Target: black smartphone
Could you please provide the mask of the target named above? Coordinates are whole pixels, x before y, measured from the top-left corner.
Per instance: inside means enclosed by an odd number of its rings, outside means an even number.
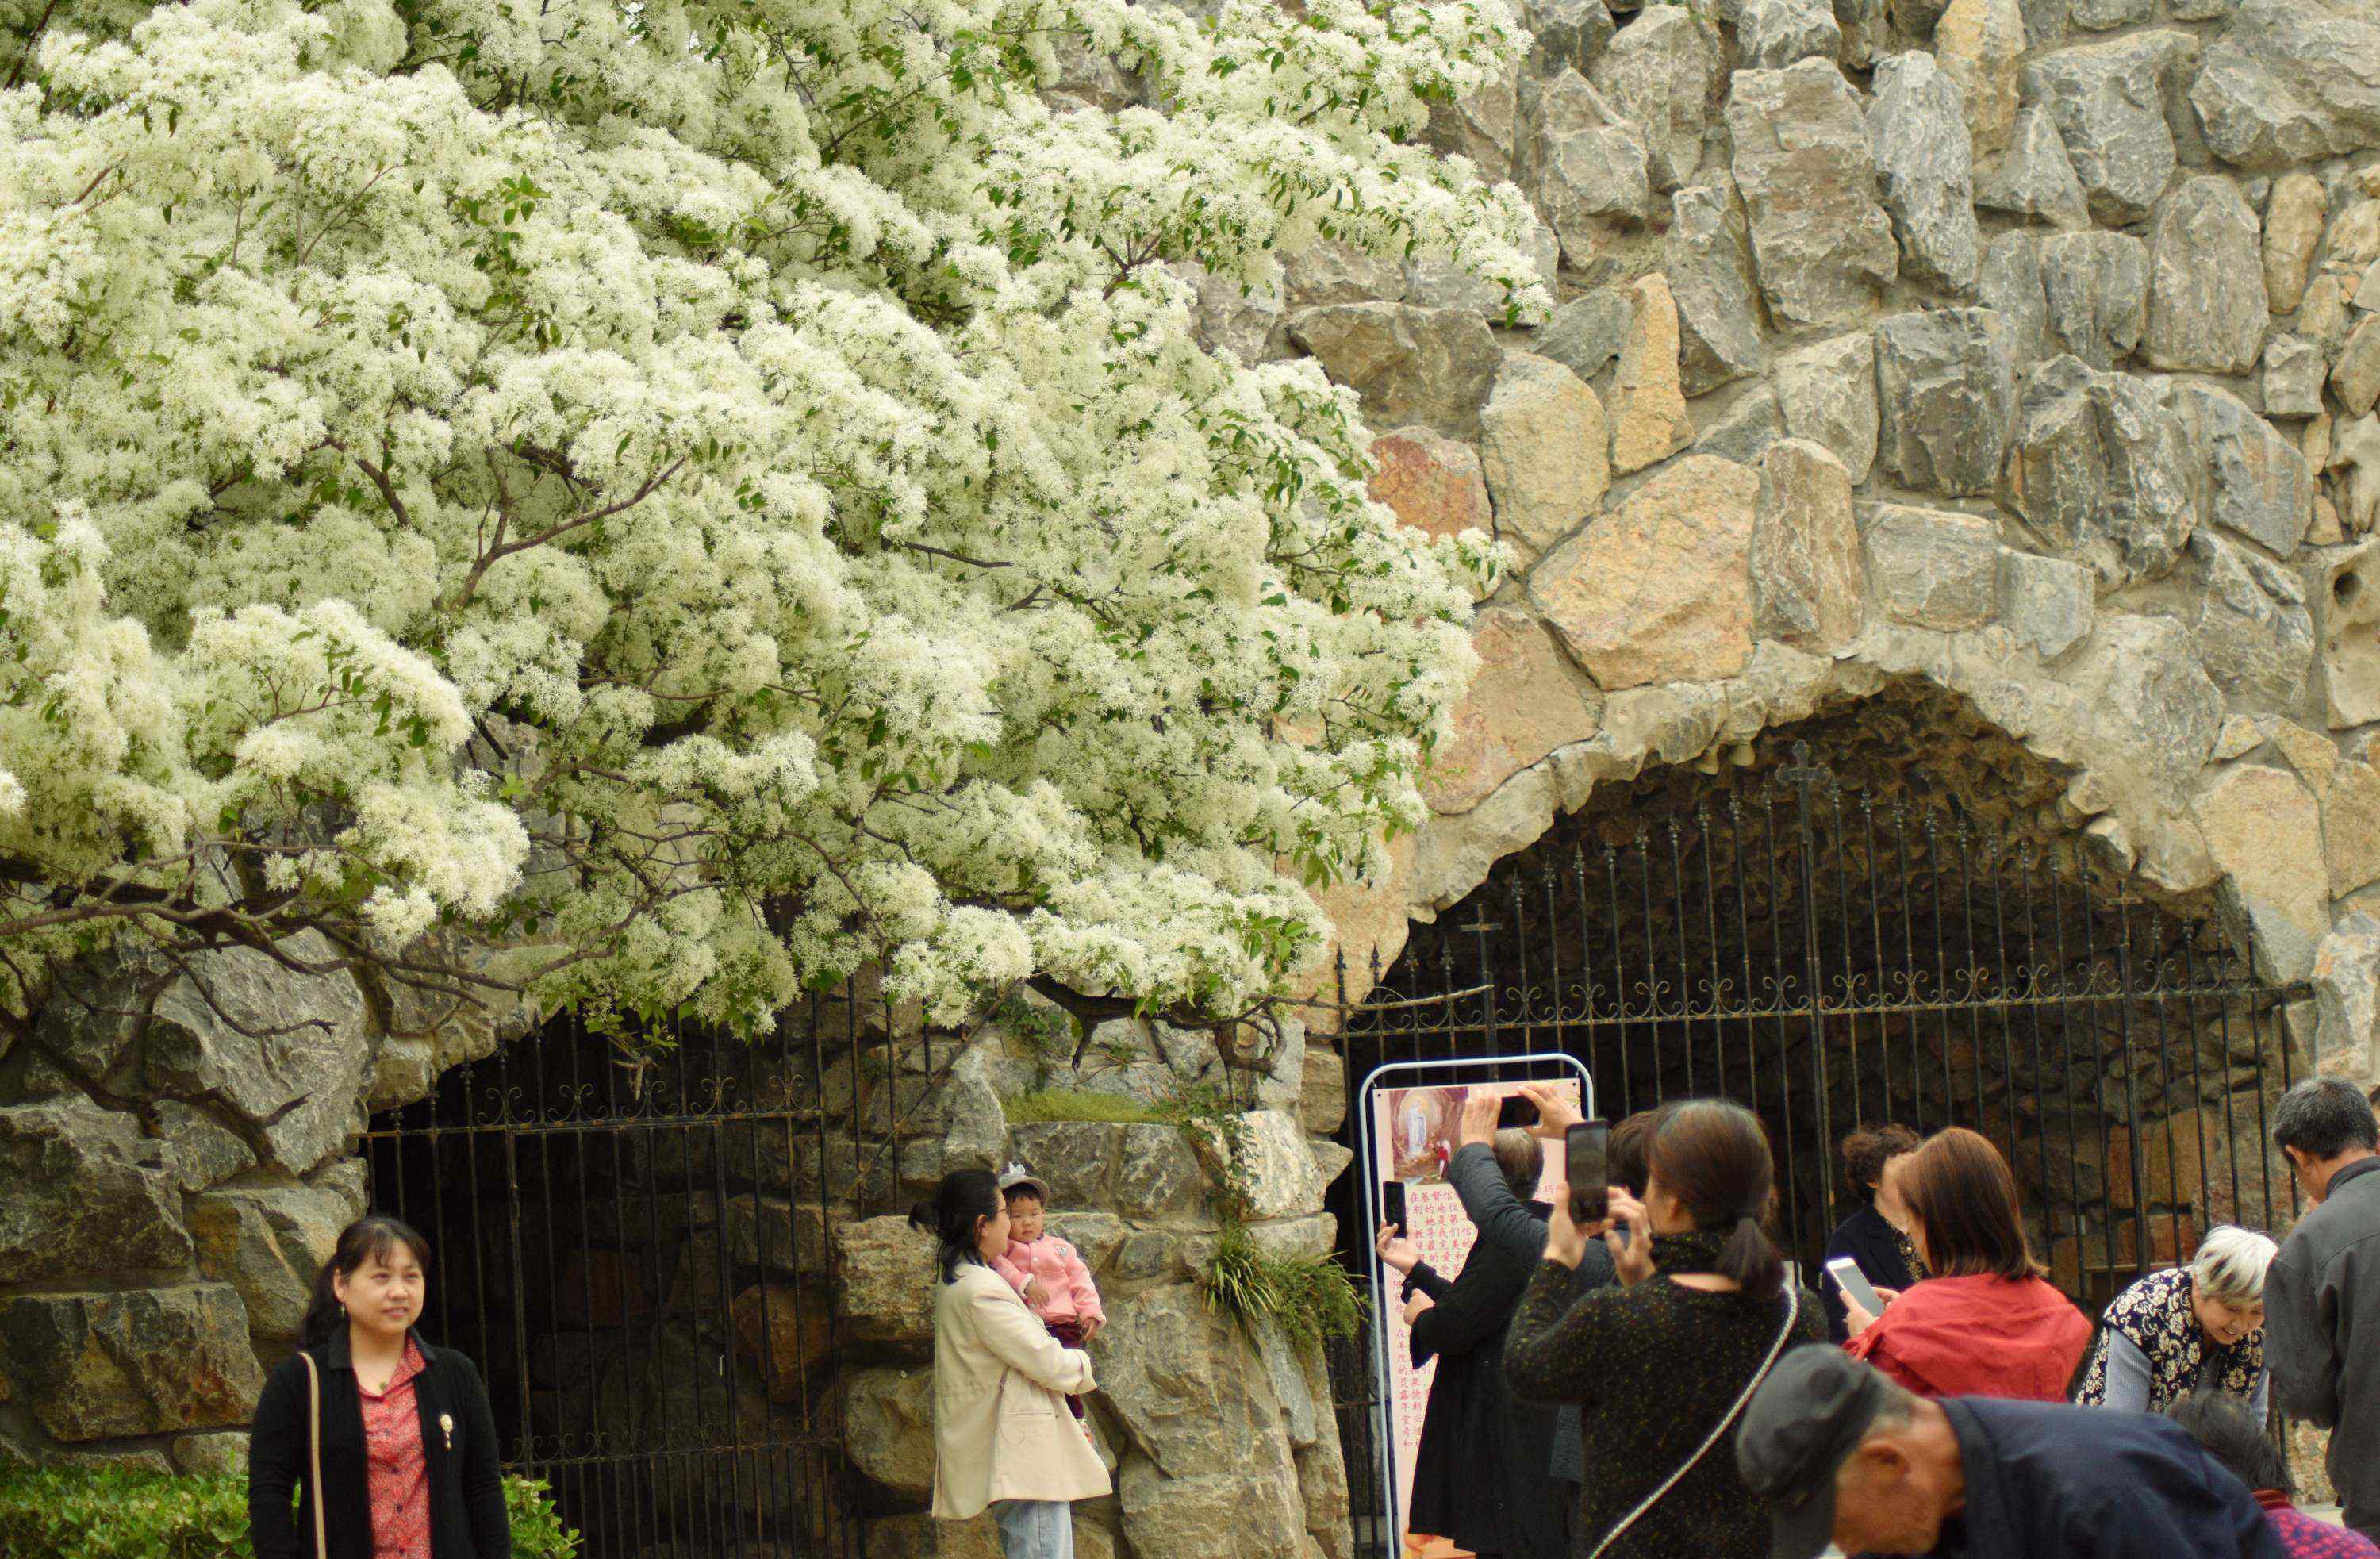
[[[1402,1236],[1409,1236],[1411,1232],[1407,1223],[1406,1184],[1401,1180],[1390,1180],[1382,1186],[1381,1215],[1384,1221],[1396,1226],[1396,1232]]]
[[[1524,1096],[1516,1093],[1504,1097],[1500,1102],[1497,1124],[1498,1130],[1509,1128],[1527,1128],[1536,1124],[1538,1117],[1536,1106]]]
[[[1582,1225],[1601,1221],[1609,1216],[1607,1154],[1609,1126],[1604,1120],[1590,1120],[1570,1125],[1565,1133],[1565,1176],[1569,1187],[1570,1212],[1573,1224]]]

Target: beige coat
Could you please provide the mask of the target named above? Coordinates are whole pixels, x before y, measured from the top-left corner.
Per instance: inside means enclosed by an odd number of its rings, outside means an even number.
[[[939,1285],[935,1309],[935,1480],[931,1513],[953,1521],[972,1517],[998,1500],[1073,1501],[1105,1495],[1111,1488],[1105,1468],[1062,1398],[1096,1389],[1088,1353],[1061,1346],[1009,1285],[988,1266],[962,1262],[953,1282]]]

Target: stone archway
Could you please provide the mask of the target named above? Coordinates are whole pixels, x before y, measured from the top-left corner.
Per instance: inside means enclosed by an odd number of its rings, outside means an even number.
[[[1965,1124],[1995,1139],[2018,1173],[2037,1247],[2062,1287],[2093,1308],[2142,1271],[2182,1258],[2216,1222],[2280,1228],[2293,1212],[2291,1185],[2265,1145],[2265,1114],[2287,1082],[2304,1074],[2308,987],[2262,978],[2211,887],[2174,893],[2131,872],[2071,798],[2075,781],[2010,739],[1962,699],[1904,678],[1863,700],[1845,697],[1698,763],[1662,764],[1603,785],[1412,936],[1379,993],[1401,1000],[1490,987],[1451,1005],[1444,1029],[1425,1038],[1393,1013],[1355,1018],[1342,1041],[1352,1077],[1408,1054],[1564,1051],[1588,1062],[1607,1116],[1693,1094],[1735,1097],[1762,1114],[1778,1147],[1786,1245],[1814,1262],[1841,1199],[1833,1142],[1854,1123],[1896,1119],[1924,1129]]]

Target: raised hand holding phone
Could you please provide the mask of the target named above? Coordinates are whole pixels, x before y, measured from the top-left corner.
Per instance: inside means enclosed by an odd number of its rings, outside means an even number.
[[[1607,1153],[1609,1125],[1601,1121],[1574,1121],[1565,1128],[1565,1174],[1572,1221],[1582,1225],[1598,1222],[1609,1216]]]
[[[1584,1120],[1580,1109],[1550,1084],[1524,1082],[1519,1086],[1518,1092],[1536,1107],[1537,1120],[1526,1128],[1536,1137],[1560,1140],[1565,1137],[1568,1127]]]
[[[1618,1282],[1623,1286],[1633,1286],[1655,1274],[1649,1214],[1645,1206],[1624,1188],[1614,1188],[1609,1193],[1610,1217],[1604,1238],[1614,1263]]]

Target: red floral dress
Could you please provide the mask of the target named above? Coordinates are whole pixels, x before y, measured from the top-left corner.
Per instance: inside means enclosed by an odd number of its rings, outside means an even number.
[[[373,1559],[429,1559],[431,1529],[425,1458],[414,1381],[425,1365],[420,1353],[408,1337],[404,1355],[384,1390],[377,1395],[358,1386],[367,1446],[368,1483],[373,1535]]]

